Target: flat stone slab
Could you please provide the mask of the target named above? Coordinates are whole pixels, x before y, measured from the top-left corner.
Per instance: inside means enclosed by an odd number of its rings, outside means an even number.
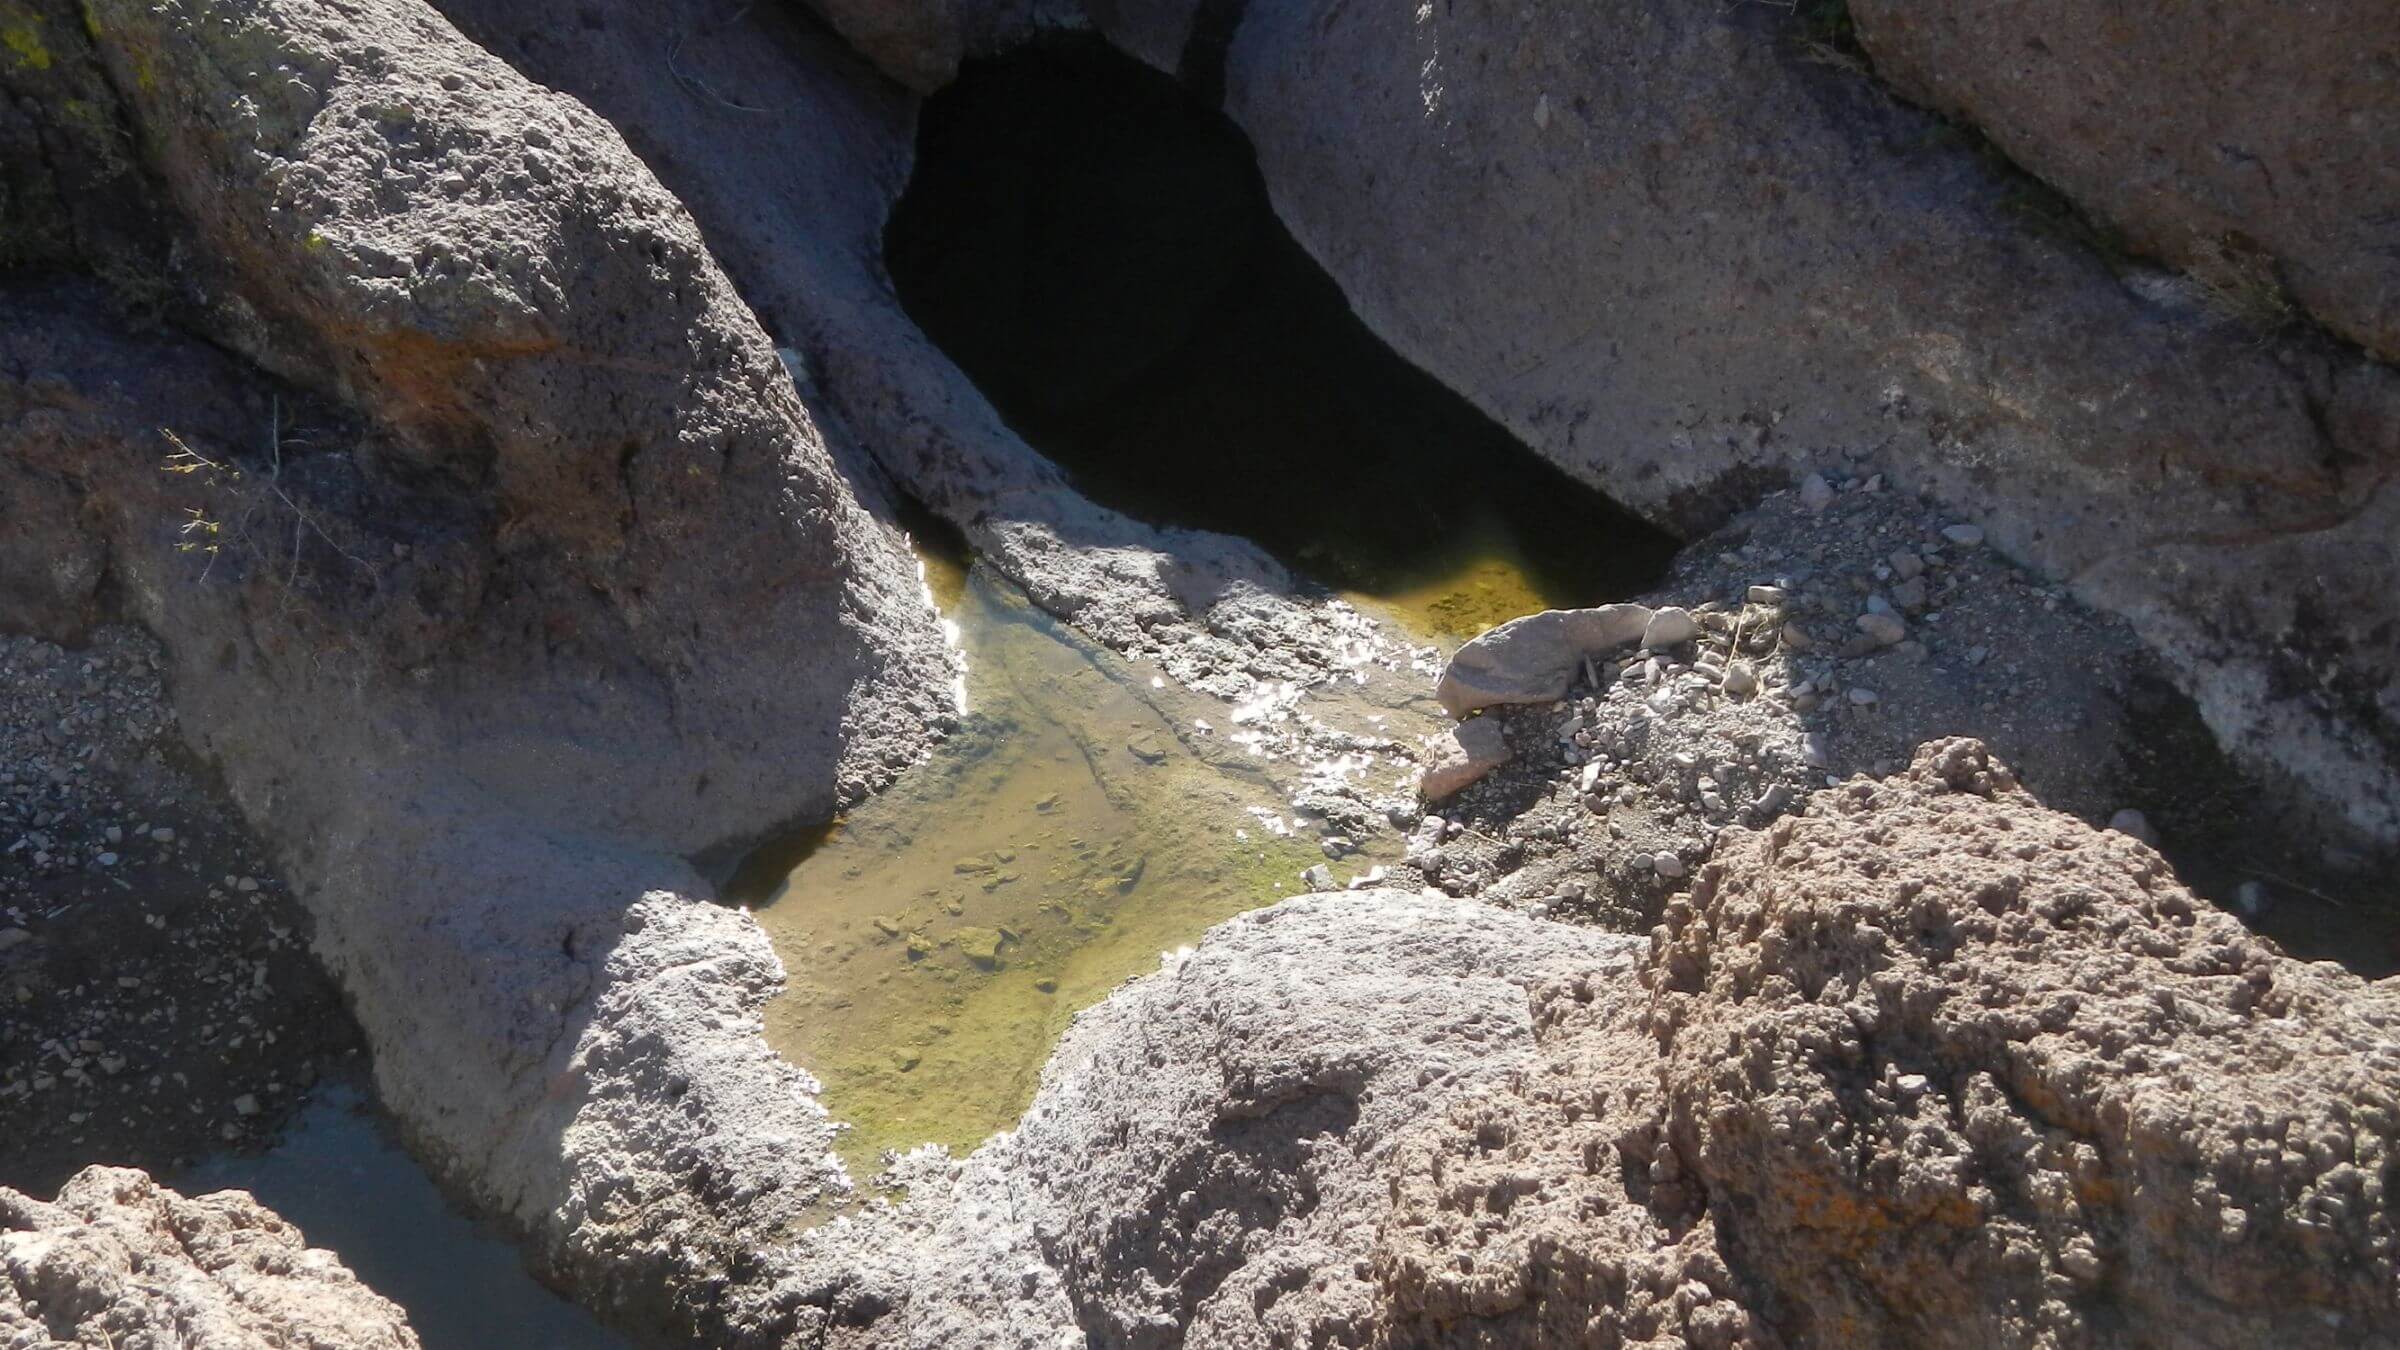
[[[1454,718],[1494,705],[1551,702],[1564,696],[1585,660],[1640,641],[1655,615],[1648,606],[1623,602],[1588,609],[1549,610],[1509,621],[1467,642],[1452,658],[1437,686],[1437,699]]]

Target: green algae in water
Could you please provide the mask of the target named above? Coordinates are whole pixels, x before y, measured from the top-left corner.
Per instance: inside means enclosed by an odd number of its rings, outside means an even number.
[[[1152,688],[1148,674],[1079,640],[979,571],[961,587],[929,561],[929,583],[957,597],[947,608],[969,662],[970,714],[962,730],[898,783],[831,826],[755,911],[788,967],[789,988],[764,1010],[769,1044],[823,1080],[827,1107],[850,1126],[840,1149],[855,1178],[875,1175],[882,1151],[936,1141],[962,1151],[1014,1123],[1030,1100],[1042,1065],[1070,1016],[1224,919],[1295,892],[1298,872],[1322,858],[1311,841],[1269,833],[1248,808],[1277,806],[1272,791],[1194,756],[1157,705],[1178,695]]]

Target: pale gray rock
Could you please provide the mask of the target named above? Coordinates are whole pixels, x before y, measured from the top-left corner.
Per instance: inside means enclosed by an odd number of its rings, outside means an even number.
[[[1374,1272],[1361,1258],[1390,1204],[1389,1157],[1404,1133],[1532,1065],[1539,1040],[1528,991],[1549,980],[1577,981],[1599,993],[1631,989],[1643,939],[1543,923],[1467,901],[1374,890],[1295,899],[1218,926],[1197,948],[1080,1017],[1049,1062],[1039,1095],[1019,1127],[919,1189],[938,1198],[813,1236],[810,1265],[786,1289],[831,1305],[823,1319],[800,1323],[833,1345],[1002,1346],[1364,1344],[1377,1322]]]
[[[1669,606],[1657,610],[1644,628],[1641,638],[1641,648],[1654,651],[1678,645],[1692,640],[1699,632],[1698,622],[1691,612],[1680,607]]]
[[[400,1308],[368,1289],[329,1252],[308,1247],[300,1231],[240,1191],[186,1198],[133,1169],[92,1167],[71,1178],[49,1204],[0,1188],[0,1342],[16,1350],[183,1350],[415,1350],[419,1343]]]
[[[1507,762],[1510,756],[1503,723],[1497,717],[1479,716],[1459,723],[1450,733],[1451,745],[1438,752],[1430,765],[1420,774],[1419,793],[1427,803],[1434,803],[1446,799]]]
[[[1631,604],[1614,604],[1590,609],[1544,611],[1512,620],[1469,641],[1452,656],[1437,684],[1436,697],[1454,718],[1498,704],[1556,701],[1582,673],[1584,661],[1603,657],[1640,640],[1655,620],[1649,607]]]

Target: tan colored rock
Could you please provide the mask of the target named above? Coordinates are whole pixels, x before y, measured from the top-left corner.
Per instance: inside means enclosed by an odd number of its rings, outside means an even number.
[[[1595,980],[1555,982],[1532,995],[1543,1064],[1420,1125],[1400,1144],[1375,1256],[1390,1344],[2262,1346],[2391,1344],[2400,1334],[2400,1237],[2388,1188],[2400,1159],[2400,989],[2290,960],[2182,887],[2147,846],[2039,806],[1975,741],[1929,744],[1904,775],[1832,788],[1765,832],[1733,831],[1655,936],[1644,992]]]
[[[75,1347],[148,1350],[206,1346],[206,1350],[415,1350],[419,1343],[400,1308],[367,1288],[329,1252],[308,1247],[298,1230],[239,1190],[186,1198],[133,1169],[92,1167],[69,1179],[52,1204],[0,1189],[0,1342],[18,1350]]]
[[[2400,1333],[2400,1228],[2389,1186],[2400,1168],[2400,987],[2294,961],[2185,889],[2148,846],[2040,807],[1977,742],[1929,744],[1904,775],[1819,793],[1806,815],[1730,842],[1659,934],[1653,978],[1674,1149],[1712,1197],[1711,1212],[1769,1306],[1791,1307],[1794,1338],[1827,1343],[2282,1346],[2385,1344]]]
[[[1418,791],[1426,802],[1437,802],[1457,793],[1507,762],[1510,756],[1502,722],[1495,716],[1481,716],[1459,723],[1450,734],[1452,742],[1421,775]]]

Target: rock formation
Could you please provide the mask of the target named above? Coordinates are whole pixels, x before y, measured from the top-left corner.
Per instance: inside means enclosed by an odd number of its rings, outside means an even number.
[[[1665,920],[1649,943],[1423,894],[1310,897],[1232,922],[1076,1022],[1021,1127],[964,1159],[903,1159],[911,1200],[808,1229],[846,1184],[812,1080],[764,1049],[755,1013],[783,972],[749,916],[716,906],[695,862],[888,783],[948,722],[950,664],[884,505],[886,474],[1047,607],[1209,694],[1325,679],[1369,633],[1239,541],[1143,526],[1079,498],[906,319],[877,260],[883,216],[906,178],[913,102],[793,15],[588,0],[568,19],[486,0],[0,0],[0,622],[64,640],[131,618],[160,640],[181,726],[276,854],[372,1044],[379,1087],[420,1157],[528,1239],[541,1267],[626,1326],[722,1344],[1819,1344],[2400,1343],[2395,993],[2282,955],[2195,899],[2146,846],[2041,807],[1975,742],[1936,742],[1902,775],[1853,779],[1773,822],[1827,766],[1791,717],[1750,738],[1743,804],[1693,748],[1643,741],[1614,751],[1704,809],[1639,856]],[[2389,261],[2362,244],[2388,180],[2368,163],[2345,206],[2264,200],[2190,128],[2154,145],[2061,128],[2062,87],[2098,85],[2130,121],[2201,76],[2094,69],[2090,47],[2019,81],[1979,53],[2011,34],[1861,0],[1862,34],[1902,87],[1984,125],[1997,143],[2222,292],[2256,260],[2366,354],[2302,327],[2262,335],[2189,280],[2095,253],[2081,218],[1819,45],[1783,7],[1543,0],[1485,6],[820,1],[815,8],[911,90],[1044,24],[1083,22],[1222,105],[1251,134],[1277,208],[1377,330],[1553,460],[1678,531],[1709,529],[1786,484],[1808,519],[1862,521],[1885,477],[1943,506],[1960,549],[1984,540],[2129,624],[2166,659],[2229,747],[2283,774],[2334,837],[2399,844],[2400,377],[2383,364]],[[100,1172],[0,1244],[28,1257],[45,1337],[216,1307],[274,1345],[357,1296],[262,1215]],[[1803,599],[1869,662],[1905,647],[1928,590],[1855,614],[1832,580],[1719,613],[1631,607],[1528,620],[1469,654],[1446,689],[1461,776],[1499,762],[1513,704],[1556,699],[1602,648],[1687,649],[1710,697],[1751,698]],[[2261,172],[2371,161],[2391,98],[2368,40],[2253,160]],[[119,1271],[186,1260],[220,1283],[134,1287]],[[246,1292],[312,1270],[308,1307]],[[1855,665],[1825,673],[1861,708],[1882,698]],[[1941,546],[1908,521],[1896,545],[1921,569]]]
[[[2277,4],[2247,3],[2176,12],[2072,4],[1938,4],[1852,0],[1847,9],[1878,76],[1912,99],[1974,123],[2010,156],[2123,233],[2127,246],[2171,262],[2215,288],[2222,303],[2278,322],[2293,303],[2387,361],[2400,360],[2400,261],[2390,246],[2400,191],[2400,12],[2369,0],[2321,5],[2301,15]]]
[[[2386,1345],[2400,1337],[2400,1240],[2391,1195],[2400,1161],[2400,994],[2328,966],[2294,962],[2182,888],[2148,846],[2040,807],[1976,741],[1928,744],[1904,774],[1829,788],[1765,831],[1731,831],[1649,942],[1526,920],[1467,902],[1374,891],[1303,898],[1236,921],[1077,1021],[1022,1126],[957,1168],[917,1178],[929,1201],[819,1241],[819,1268],[787,1287],[833,1344],[1099,1344],[2123,1345]]]
[[[93,1167],[71,1179],[50,1204],[0,1189],[0,1340],[22,1350],[73,1347],[149,1350],[201,1345],[213,1350],[414,1350],[420,1343],[399,1308],[368,1289],[329,1253],[307,1247],[302,1234],[241,1191],[226,1191],[196,1198],[180,1196],[132,1169]]]
[[[2326,604],[2323,587],[2380,598],[2400,588],[2391,479],[2400,460],[2400,375],[2283,319],[2286,286],[2338,332],[2381,352],[2395,287],[2380,239],[2392,209],[2393,22],[2371,3],[2304,12],[2251,5],[2194,23],[1925,5],[1861,3],[1858,31],[1903,92],[1963,115],[2073,200],[1981,149],[1970,133],[1893,98],[1823,24],[1824,7],[1528,4],[1440,11],[1144,0],[1057,6],[914,0],[877,7],[860,50],[911,89],[1042,26],[1082,25],[1214,99],[1250,134],[1278,212],[1377,332],[1561,465],[1664,524],[1694,534],[1808,470],[1882,472],[1982,522],[2000,548],[2137,626],[2231,748],[2318,802],[2335,836],[2400,847],[2390,606]],[[936,372],[855,401],[881,412],[961,405]],[[2189,275],[2162,273],[2116,251],[2081,205]],[[848,4],[826,4],[838,27],[863,33]],[[914,418],[877,440],[920,441]]]
[[[1787,9],[1651,3],[1534,3],[1425,11],[1258,0],[1230,31],[1208,31],[1188,2],[1094,7],[1102,30],[1153,62],[1221,65],[1225,108],[1251,135],[1278,212],[1383,336],[1555,460],[1630,505],[1683,530],[1703,529],[1771,483],[1853,457],[1981,522],[1997,546],[2136,624],[2236,752],[2292,776],[2351,831],[2400,844],[2400,780],[2392,768],[2396,652],[2388,604],[2327,605],[2324,590],[2382,598],[2400,591],[2392,476],[2400,460],[2400,375],[2321,341],[2260,338],[2163,276],[2113,273],[2020,179],[1995,171],[1937,119],[1898,104],[1863,76],[1820,63]],[[2244,38],[2264,49],[2318,19],[2293,12]],[[2373,145],[2373,124],[2313,134]]]
[[[686,857],[852,801],[912,760],[951,714],[948,659],[896,533],[867,514],[769,342],[709,256],[691,219],[596,116],[519,76],[407,0],[352,6],[268,0],[234,5],[105,5],[34,8],[47,70],[98,69],[122,100],[80,114],[109,120],[173,243],[153,280],[171,313],[239,354],[143,322],[90,284],[16,274],[0,325],[0,533],[81,565],[9,574],[14,613],[52,633],[73,633],[106,603],[161,637],[182,722],[281,858],[372,1044],[381,1092],[423,1155],[487,1206],[535,1235],[551,1269],[605,1288],[637,1322],[686,1319],[673,1305],[840,1179],[808,1081],[759,1042],[752,1012],[781,974],[755,923],[715,904]],[[15,104],[62,123],[65,104]]]

